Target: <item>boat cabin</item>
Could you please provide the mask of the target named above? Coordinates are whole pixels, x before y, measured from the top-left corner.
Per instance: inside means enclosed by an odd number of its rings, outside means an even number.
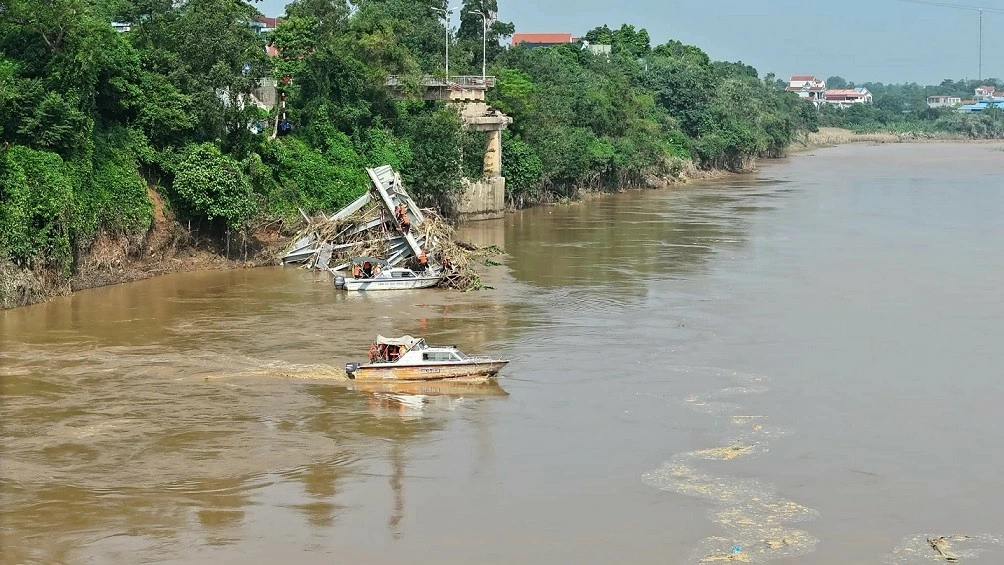
[[[383,272],[390,269],[388,262],[382,259],[370,257],[357,257],[352,260],[352,277],[358,279],[373,278],[378,276]]]
[[[403,336],[399,338],[388,338],[378,335],[376,341],[370,346],[370,363],[396,363],[412,365],[451,363],[461,363],[469,361],[469,357],[452,346],[431,346],[423,339],[410,336]]]
[[[418,278],[418,275],[413,271],[411,269],[399,267],[395,267],[388,270],[382,271],[383,277],[396,278]]]

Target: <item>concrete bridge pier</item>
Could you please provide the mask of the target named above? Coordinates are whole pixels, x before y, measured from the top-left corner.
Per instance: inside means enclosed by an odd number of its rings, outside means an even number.
[[[451,76],[448,80],[426,76],[419,82],[424,90],[423,98],[429,100],[442,100],[457,108],[465,128],[485,133],[483,178],[475,180],[464,179],[464,192],[455,200],[456,211],[464,219],[473,220],[503,217],[505,210],[505,180],[501,173],[502,161],[501,134],[512,122],[512,118],[489,106],[485,101],[485,90],[495,86],[495,77],[467,76]],[[401,77],[393,76],[387,79],[387,87],[400,93],[403,85]]]
[[[484,173],[487,178],[501,177],[502,150],[501,145],[502,129],[488,131],[486,135],[486,139],[484,159]]]
[[[464,191],[457,199],[456,208],[461,217],[468,220],[489,219],[503,217],[505,210],[505,180],[501,173],[502,161],[502,133],[512,122],[512,118],[482,102],[473,101],[459,104],[462,121],[466,128],[485,133],[485,140],[483,162],[483,178],[465,181]]]

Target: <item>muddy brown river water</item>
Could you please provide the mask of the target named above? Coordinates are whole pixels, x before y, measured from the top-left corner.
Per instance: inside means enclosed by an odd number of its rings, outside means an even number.
[[[927,538],[960,535],[945,542],[966,563],[1004,564],[1004,146],[921,144],[837,147],[765,166],[759,173],[703,185],[609,196],[574,205],[536,208],[464,228],[467,239],[506,248],[509,266],[491,275],[498,290],[468,294],[434,291],[355,295],[335,291],[329,279],[293,268],[183,274],[83,292],[36,306],[0,312],[0,563],[615,563],[911,564],[944,562]],[[355,389],[341,378],[343,363],[364,358],[369,341],[376,334],[412,333],[473,352],[503,353],[514,358],[496,387],[428,387],[421,395]]]

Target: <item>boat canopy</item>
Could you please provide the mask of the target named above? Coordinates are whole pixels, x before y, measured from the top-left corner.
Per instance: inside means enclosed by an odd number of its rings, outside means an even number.
[[[388,338],[377,334],[376,344],[381,345],[402,346],[408,349],[412,349],[417,344],[424,341],[422,338],[417,338],[407,335],[395,338]]]
[[[384,268],[390,265],[386,260],[378,258],[372,257],[361,256],[352,259],[352,263],[358,265],[368,262],[375,265],[379,265]]]

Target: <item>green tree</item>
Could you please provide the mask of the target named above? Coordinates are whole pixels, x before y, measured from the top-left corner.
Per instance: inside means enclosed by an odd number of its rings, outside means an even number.
[[[831,89],[844,89],[848,87],[848,82],[843,77],[837,76],[832,76],[827,78],[825,82],[826,86]]]
[[[487,30],[487,35],[484,43],[486,64],[491,65],[503,50],[500,41],[514,33],[515,28],[512,23],[498,20],[498,5],[497,0],[464,0],[460,13],[460,25],[456,33],[457,45],[459,50],[471,56],[464,62],[469,70],[481,69],[482,49],[482,15],[486,16]]]
[[[526,202],[540,199],[539,184],[542,174],[542,162],[534,148],[515,135],[505,131],[502,142],[502,174],[506,179],[507,195],[511,203],[517,206],[523,206]]]
[[[461,152],[462,136],[459,117],[453,109],[444,106],[436,108],[431,114],[423,113],[409,117],[405,128],[407,132],[412,155],[411,167],[401,174],[408,185],[413,188],[423,203],[442,206],[446,204],[448,197],[457,193],[461,188],[461,174],[462,156]]]
[[[255,210],[255,201],[250,183],[244,175],[242,166],[234,159],[222,153],[216,145],[209,143],[189,145],[175,171],[173,186],[173,190],[190,215],[205,218],[211,222],[220,220],[228,230],[241,228],[251,217]]]
[[[69,268],[71,257],[71,236],[70,221],[73,204],[73,189],[63,161],[57,154],[16,145],[0,150],[0,258],[9,259],[22,266],[30,268],[40,266],[64,270]]]

